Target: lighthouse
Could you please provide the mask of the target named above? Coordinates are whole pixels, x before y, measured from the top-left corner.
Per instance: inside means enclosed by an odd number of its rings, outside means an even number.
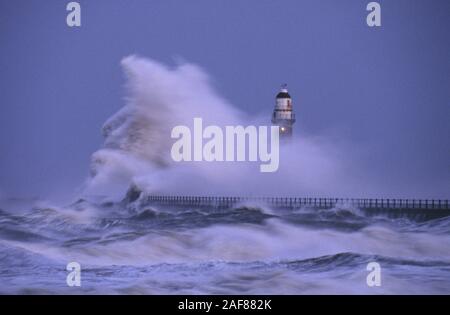
[[[292,135],[292,128],[295,121],[295,115],[292,108],[292,102],[290,94],[288,92],[286,83],[281,86],[280,92],[276,96],[276,102],[272,117],[272,124],[278,126],[279,126],[280,139],[289,139]]]

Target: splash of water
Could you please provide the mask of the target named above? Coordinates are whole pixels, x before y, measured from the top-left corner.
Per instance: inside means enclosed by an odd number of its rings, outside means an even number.
[[[152,60],[132,56],[122,59],[122,64],[127,80],[127,92],[126,105],[117,113],[107,120],[103,127],[105,139],[104,147],[93,154],[91,166],[92,177],[88,180],[84,195],[105,195],[116,200],[122,197],[131,184],[136,185],[141,189],[153,193],[191,194],[284,195],[349,195],[361,190],[361,183],[356,183],[355,178],[349,170],[357,170],[354,162],[343,157],[342,150],[320,138],[303,135],[284,145],[280,151],[280,169],[272,174],[260,174],[256,164],[237,162],[198,162],[174,163],[170,157],[170,148],[174,141],[170,136],[171,129],[178,125],[191,125],[194,117],[202,117],[205,124],[221,126],[232,125],[269,125],[269,119],[262,119],[263,115],[252,118],[237,109],[218,94],[211,85],[208,75],[200,67],[187,63],[171,68]],[[269,118],[271,108],[267,108]]]

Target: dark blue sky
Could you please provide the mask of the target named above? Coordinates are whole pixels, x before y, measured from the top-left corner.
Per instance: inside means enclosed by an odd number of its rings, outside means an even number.
[[[365,24],[367,1],[267,1],[263,0],[229,1],[163,1],[111,0],[79,1],[82,8],[82,27],[70,29],[66,24],[66,5],[69,1],[1,0],[0,8],[0,192],[12,196],[28,194],[44,195],[75,187],[87,176],[90,154],[102,145],[100,130],[102,123],[123,105],[124,78],[119,65],[121,58],[130,54],[138,54],[171,64],[181,59],[198,64],[210,74],[218,91],[232,103],[250,114],[271,113],[275,93],[281,83],[288,83],[297,115],[296,134],[337,136],[359,151],[364,150],[364,163],[388,181],[441,182],[449,188],[450,137],[450,1],[422,1],[414,0],[380,1],[382,8],[382,28],[370,28]]]

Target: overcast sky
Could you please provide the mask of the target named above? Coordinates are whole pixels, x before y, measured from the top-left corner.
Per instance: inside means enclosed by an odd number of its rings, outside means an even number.
[[[298,120],[295,126],[296,135],[336,136],[357,150],[366,152],[363,163],[386,178],[405,182],[441,183],[436,197],[450,197],[450,165],[450,1],[419,1],[415,0],[381,1],[382,23],[381,28],[369,28],[366,23],[366,6],[369,1],[270,1],[264,0],[228,1],[167,1],[109,0],[81,1],[81,28],[69,28],[66,24],[66,5],[69,1],[1,0],[0,8],[0,193],[7,196],[41,196],[77,187],[88,174],[90,155],[102,145],[100,129],[105,120],[124,105],[124,78],[119,64],[124,55],[137,54],[172,65],[183,59],[198,64],[211,76],[218,93],[249,114],[266,114],[269,121],[276,93],[281,83],[287,83],[292,96]]]

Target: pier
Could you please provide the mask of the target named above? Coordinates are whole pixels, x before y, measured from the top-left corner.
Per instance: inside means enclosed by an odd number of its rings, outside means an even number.
[[[433,218],[442,217],[450,215],[449,200],[423,199],[383,199],[349,198],[319,198],[297,197],[236,197],[214,196],[176,196],[144,195],[141,200],[144,204],[159,206],[222,209],[245,206],[259,205],[279,209],[288,209],[311,208],[315,209],[350,208],[357,208],[369,214],[375,214],[386,213],[392,216],[402,215],[406,214],[415,216],[420,215],[429,218]]]
[[[339,206],[351,206],[363,209],[368,208],[406,209],[445,209],[450,210],[449,205],[449,200],[419,199],[373,199],[351,198],[304,198],[282,197],[228,197],[206,196],[161,196],[149,195],[145,197],[146,202],[153,204],[191,206],[204,206],[223,207],[227,208],[236,206],[248,202],[260,203],[279,208],[297,208],[305,206],[322,209],[333,208]]]

